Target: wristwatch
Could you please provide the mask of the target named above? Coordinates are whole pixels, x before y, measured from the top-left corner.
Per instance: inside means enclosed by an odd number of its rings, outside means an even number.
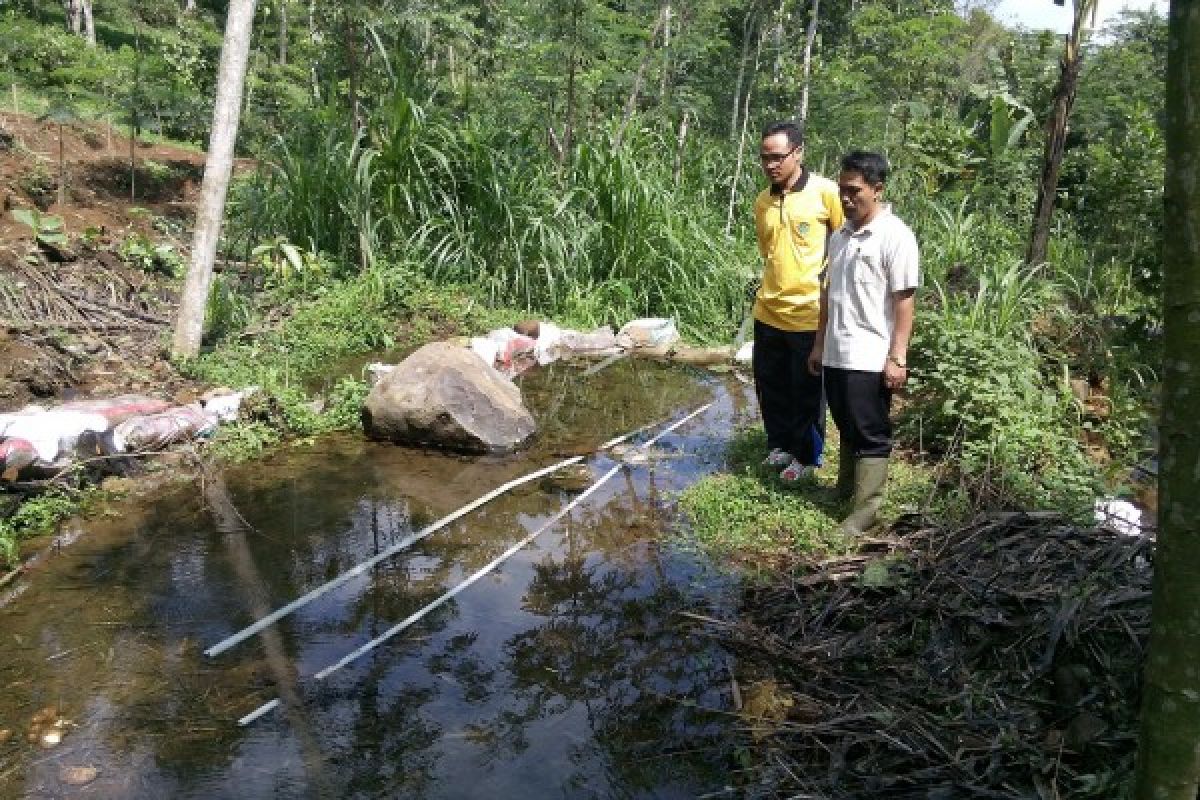
[[[888,361],[897,366],[903,369],[907,369],[907,363],[899,360],[896,356],[890,355],[888,357]]]

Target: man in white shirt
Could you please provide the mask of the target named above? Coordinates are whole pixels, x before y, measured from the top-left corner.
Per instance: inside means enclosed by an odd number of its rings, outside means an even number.
[[[847,222],[830,237],[828,277],[822,294],[819,327],[808,367],[815,375],[823,369],[826,398],[841,438],[838,492],[843,497],[853,497],[853,509],[842,525],[844,533],[860,534],[874,524],[882,503],[892,445],[890,406],[892,393],[907,384],[907,350],[914,318],[915,291],[919,283],[919,255],[915,235],[881,200],[888,172],[887,159],[876,153],[854,151],[843,157],[838,181],[839,195]]]

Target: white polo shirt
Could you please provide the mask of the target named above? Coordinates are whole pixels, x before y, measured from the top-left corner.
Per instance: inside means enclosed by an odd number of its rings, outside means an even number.
[[[910,229],[885,205],[868,224],[856,230],[849,221],[832,234],[829,243],[828,290],[828,316],[824,339],[823,364],[829,367],[882,373],[887,358],[894,326],[894,308],[890,293],[916,288],[919,284],[919,256],[916,238]]]

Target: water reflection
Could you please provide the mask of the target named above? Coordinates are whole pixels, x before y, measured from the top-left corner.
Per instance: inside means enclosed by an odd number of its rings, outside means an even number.
[[[663,543],[675,521],[664,505],[670,494],[721,459],[721,442],[743,397],[739,386],[642,363],[625,361],[584,382],[569,368],[528,375],[522,387],[543,428],[533,452],[505,458],[462,459],[333,437],[196,486],[165,493],[153,503],[121,505],[119,518],[89,523],[88,536],[42,566],[23,595],[0,611],[10,648],[0,651],[0,726],[14,733],[0,748],[0,797],[689,797],[723,784],[730,718],[702,710],[727,708],[726,654],[680,627],[675,611],[732,602],[733,593],[702,562]],[[568,452],[705,402],[715,396],[719,406],[667,442],[681,458],[624,471],[577,514],[406,633],[321,684],[310,676],[433,599],[548,518],[569,495],[532,486],[492,503],[211,662],[200,650],[482,493]],[[31,716],[48,705],[68,723],[63,744],[45,752],[25,739]],[[237,718],[277,694],[286,710],[239,730]],[[95,766],[97,776],[83,787],[70,784],[68,766]],[[599,457],[596,473],[612,464]]]

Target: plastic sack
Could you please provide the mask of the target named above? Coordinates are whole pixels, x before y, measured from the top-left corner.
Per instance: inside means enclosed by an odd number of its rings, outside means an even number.
[[[612,355],[620,351],[616,336],[610,327],[604,326],[591,332],[581,332],[567,329],[561,330],[559,339],[558,348],[560,356],[585,355],[599,356]]]
[[[0,442],[0,472],[6,472],[13,469],[19,470],[31,465],[35,462],[37,455],[33,445],[25,439],[12,438]]]
[[[210,435],[218,428],[219,421],[216,415],[195,404],[170,409],[160,413],[129,419],[118,426],[101,440],[102,449],[111,454],[161,450],[172,444]]]
[[[673,320],[666,318],[646,318],[633,320],[625,324],[617,334],[618,343],[625,347],[637,349],[651,349],[664,351],[677,342],[680,337]]]
[[[1115,499],[1097,499],[1094,505],[1094,518],[1098,527],[1126,536],[1140,536],[1144,534],[1143,517],[1143,511],[1128,501]]]
[[[232,392],[224,391],[219,393],[207,394],[202,398],[204,410],[214,415],[222,422],[231,422],[237,419],[241,406],[245,398],[257,392],[259,387],[251,386],[238,392]]]
[[[112,427],[104,414],[74,410],[52,409],[54,410],[0,414],[0,438],[25,440],[34,448],[37,463],[48,465],[56,463],[62,456],[73,455],[81,436],[88,433],[104,433]]]
[[[395,369],[397,365],[391,365],[380,362],[373,362],[366,365],[364,369],[367,375],[368,386],[373,387],[381,381],[384,377]]]
[[[753,354],[753,341],[746,341],[739,349],[734,356],[734,362],[741,363],[747,364],[752,362]]]
[[[534,354],[539,365],[545,366],[559,359],[559,347],[564,332],[552,323],[540,321],[538,335],[535,341]]]
[[[53,410],[76,411],[99,414],[105,418],[111,428],[132,417],[162,412],[170,407],[166,401],[144,395],[128,394],[110,398],[102,398],[71,402],[58,406]]]

